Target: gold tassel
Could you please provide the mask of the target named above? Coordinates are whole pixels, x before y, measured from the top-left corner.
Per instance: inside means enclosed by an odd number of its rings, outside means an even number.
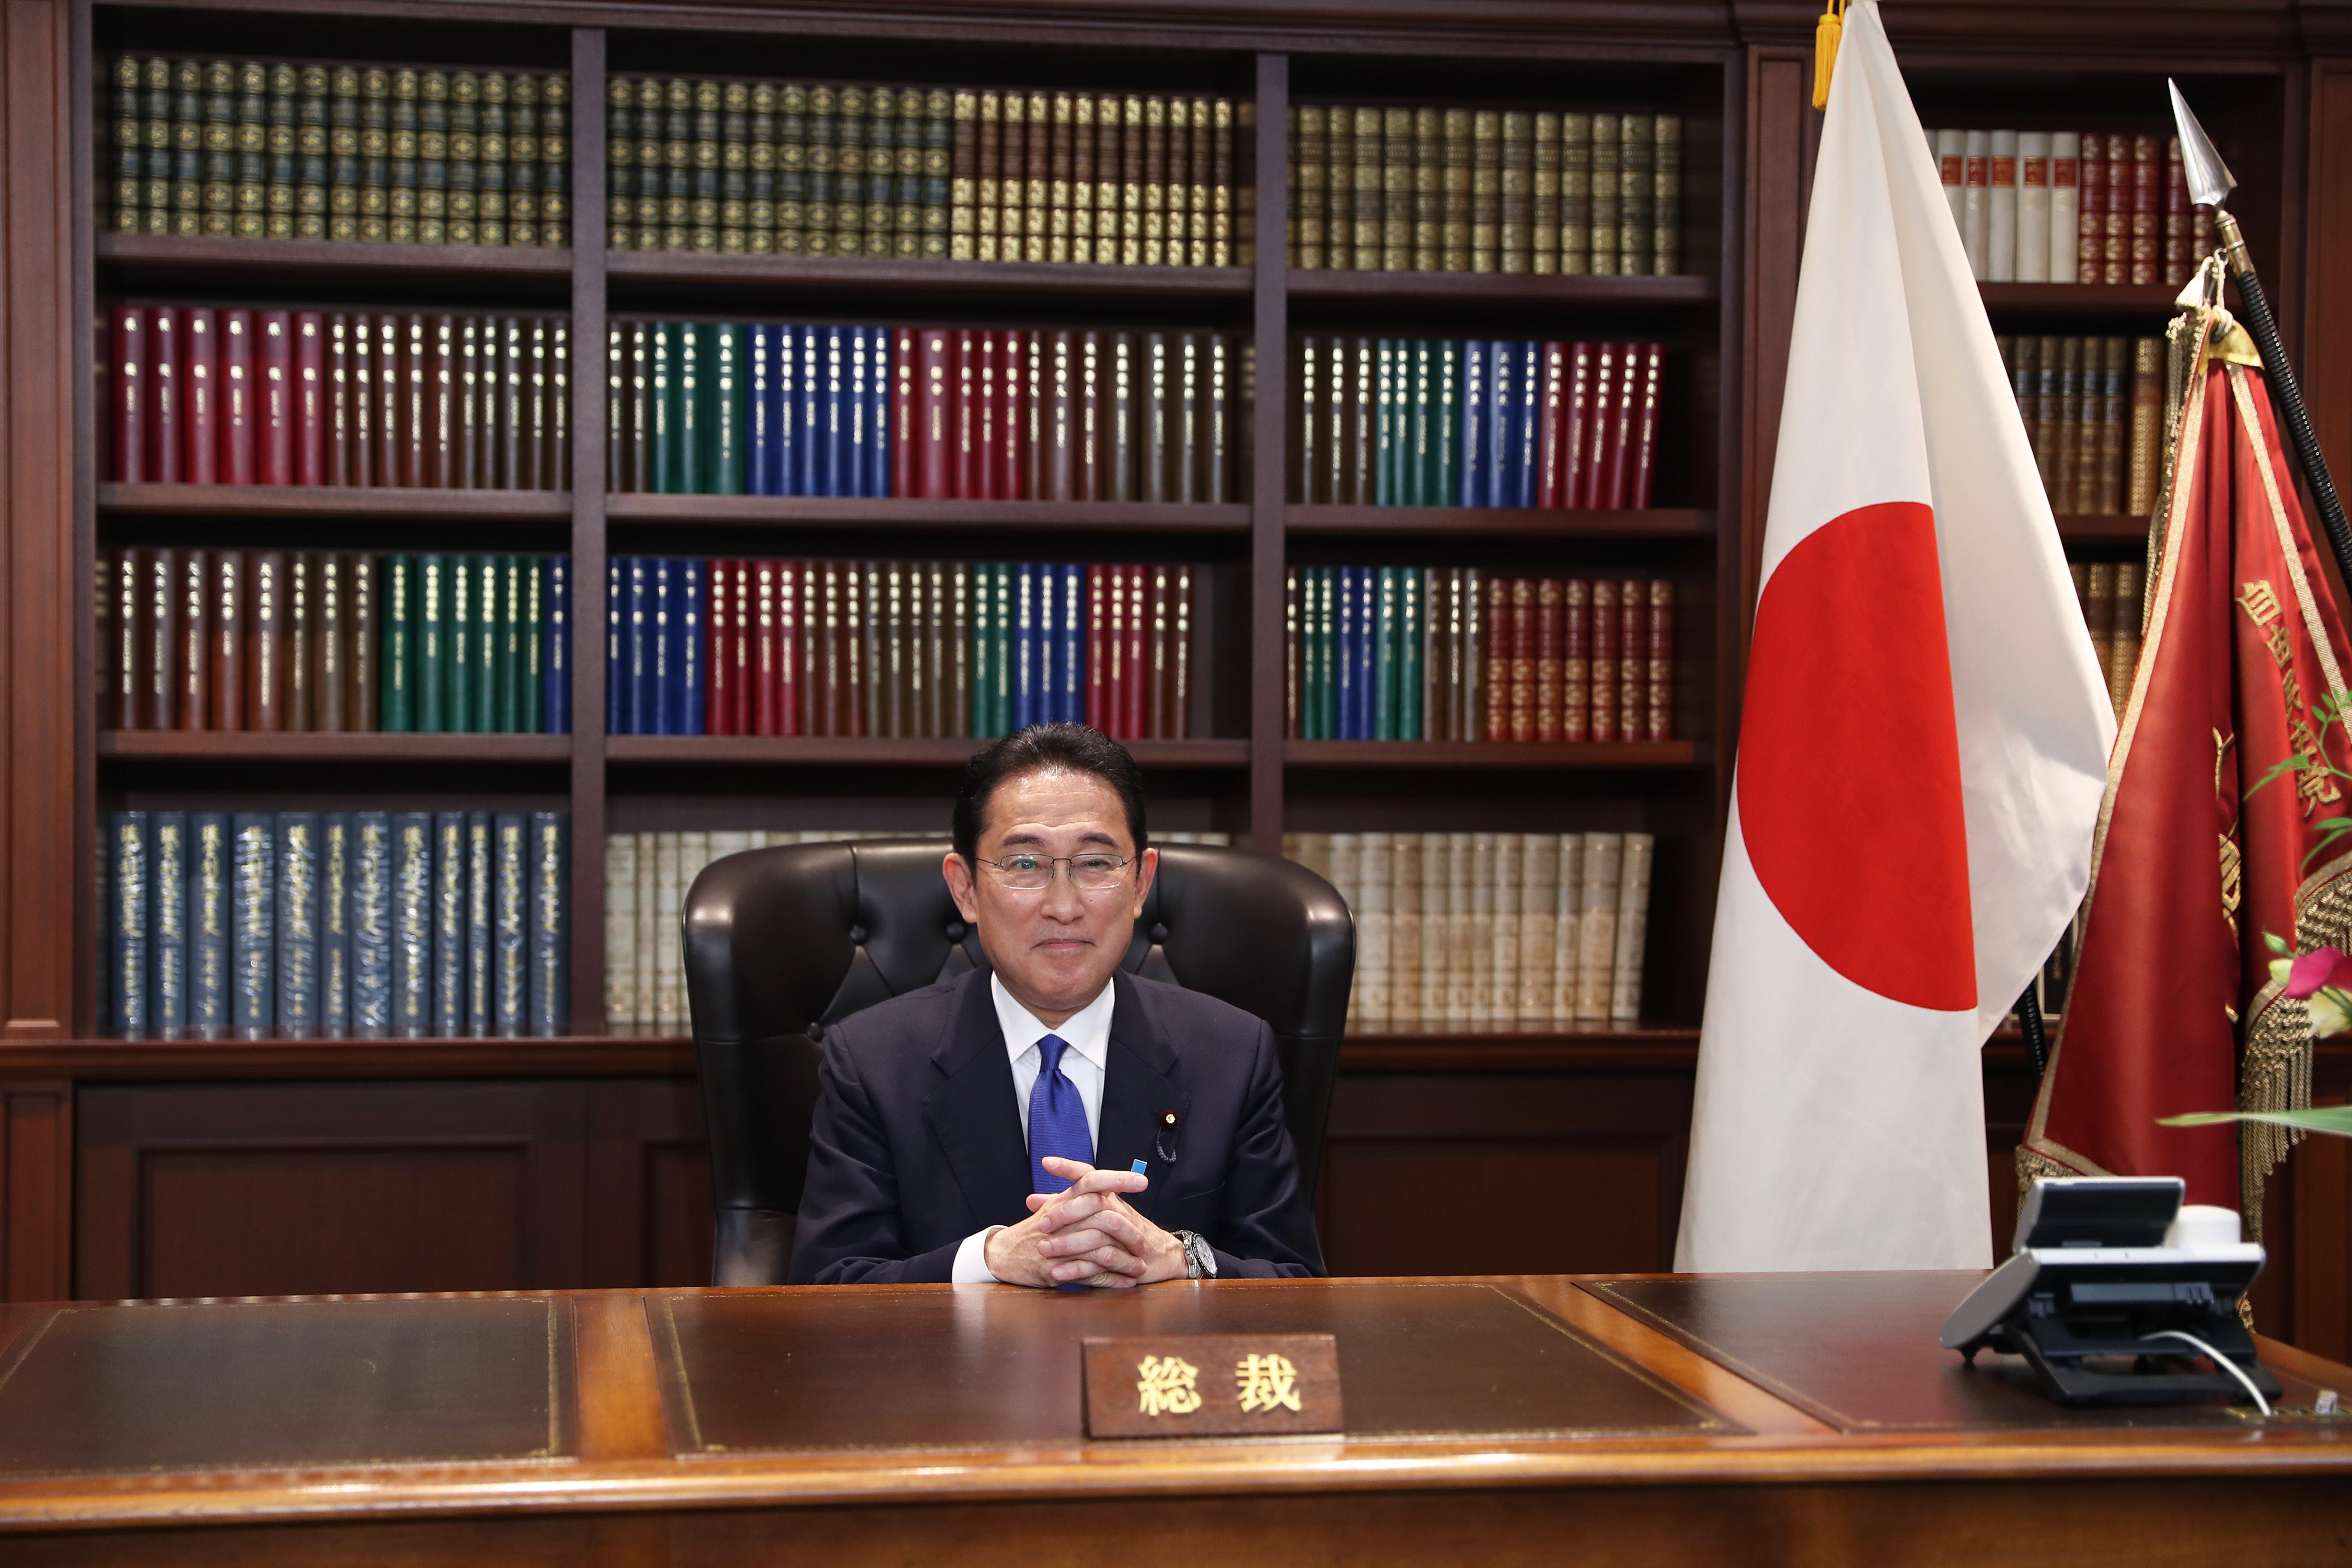
[[[1842,19],[1847,0],[1825,0],[1825,12],[1817,21],[1816,42],[1816,63],[1812,104],[1815,110],[1824,110],[1827,106],[1832,70],[1842,37]]]

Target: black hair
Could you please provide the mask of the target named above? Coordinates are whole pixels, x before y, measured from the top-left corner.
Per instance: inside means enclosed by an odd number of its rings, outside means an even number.
[[[1140,770],[1126,748],[1090,726],[1071,721],[1035,724],[996,741],[970,758],[956,795],[951,824],[953,849],[969,863],[974,858],[985,811],[996,788],[1012,779],[1039,770],[1058,769],[1092,775],[1108,785],[1120,798],[1135,854],[1140,855],[1147,844],[1145,800]]]

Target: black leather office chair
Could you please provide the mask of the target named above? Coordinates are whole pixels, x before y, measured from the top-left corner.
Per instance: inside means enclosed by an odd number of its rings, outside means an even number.
[[[720,1285],[783,1283],[789,1261],[794,1216],[803,1192],[824,1026],[866,1006],[987,963],[977,937],[960,918],[941,876],[942,840],[866,840],[779,847],[734,854],[704,868],[684,900],[684,960],[705,1109],[715,1208],[714,1282]],[[1273,1029],[1283,1075],[1286,1120],[1299,1163],[1304,1202],[1312,1206],[1354,962],[1354,924],[1330,884],[1298,865],[1225,848],[1164,844],[1157,878],[1123,965],[1129,972],[1200,990],[1262,1017]]]

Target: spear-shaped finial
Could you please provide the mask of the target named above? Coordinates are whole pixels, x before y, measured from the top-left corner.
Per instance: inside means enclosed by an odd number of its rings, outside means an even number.
[[[2237,184],[2174,80],[2168,78],[2168,87],[2181,147],[2186,183],[2193,203],[2216,208],[2222,206]]]

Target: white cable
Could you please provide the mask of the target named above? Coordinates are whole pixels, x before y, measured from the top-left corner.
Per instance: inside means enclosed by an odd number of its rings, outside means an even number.
[[[2228,1357],[2200,1338],[2181,1331],[2168,1330],[2146,1336],[2142,1339],[2168,1339],[2181,1341],[2197,1348],[2243,1386],[2263,1417],[2272,1415],[2272,1410],[2266,1400],[2249,1376]]]

